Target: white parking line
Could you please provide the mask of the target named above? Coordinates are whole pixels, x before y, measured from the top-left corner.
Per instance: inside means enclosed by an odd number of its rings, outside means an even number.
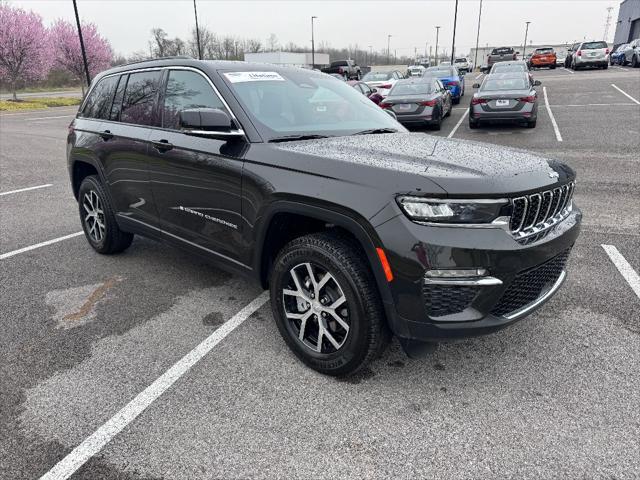
[[[614,84],[613,83],[610,85],[637,104],[640,105],[640,101],[639,101],[624,91]]]
[[[41,185],[19,189],[4,192],[0,192],[0,196],[2,196],[17,193],[28,191],[38,189],[50,187],[53,185],[51,184],[44,184],[42,185]]]
[[[27,120],[35,121],[39,121],[53,119],[65,118],[69,117],[73,117],[75,115],[68,114],[70,115],[53,116],[41,117],[34,118],[30,118]]]
[[[96,454],[187,372],[229,334],[267,302],[269,298],[269,292],[265,291],[257,297],[197,346],[183,357],[145,389],[79,445],[48,472],[39,480],[61,480],[69,478],[74,472]]]
[[[573,71],[563,67],[564,68],[560,69],[571,74],[572,74],[576,73]]]
[[[618,250],[615,246],[602,244],[601,245],[618,270],[638,297],[640,298],[640,277],[638,274],[626,260],[622,254]]]
[[[452,138],[453,136],[468,114],[469,113],[469,109],[467,108],[462,116],[453,129],[449,134],[447,137],[448,138]]]
[[[543,86],[543,91],[545,103],[546,108],[551,119],[555,134],[558,142],[562,142],[563,140],[561,135],[556,121],[549,104],[546,86],[544,88]]]
[[[0,254],[0,261],[10,257],[29,251],[36,249],[59,242],[85,234],[81,231],[75,233],[36,244],[2,254]]]
[[[483,76],[484,74],[485,73],[480,73],[479,75],[475,77],[475,81],[476,80]]]

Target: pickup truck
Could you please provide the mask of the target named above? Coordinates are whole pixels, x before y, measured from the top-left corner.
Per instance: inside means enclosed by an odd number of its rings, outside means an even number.
[[[361,70],[359,66],[355,64],[354,60],[341,60],[332,62],[329,67],[320,70],[324,73],[331,74],[338,74],[343,76],[347,80],[360,80],[361,76]]]
[[[487,61],[486,71],[490,71],[493,64],[498,62],[505,61],[509,61],[516,60],[519,52],[515,52],[513,48],[509,47],[499,47],[493,49],[490,55],[488,56]]]

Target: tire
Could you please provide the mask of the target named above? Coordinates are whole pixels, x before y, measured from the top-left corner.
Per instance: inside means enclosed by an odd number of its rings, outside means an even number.
[[[470,117],[469,120],[469,128],[472,129],[477,129],[479,125],[478,126],[478,122],[472,121]]]
[[[119,253],[125,250],[132,244],[133,234],[121,231],[117,223],[113,208],[100,179],[95,175],[85,177],[79,188],[78,203],[80,218],[86,239],[94,250],[102,254],[112,254]]]
[[[606,64],[602,66],[602,69],[606,69],[604,70],[608,69],[609,65],[608,67],[608,64]]]
[[[271,307],[277,326],[284,340],[296,356],[309,367],[321,373],[334,376],[348,376],[357,372],[382,353],[389,341],[391,335],[386,323],[384,311],[374,278],[364,254],[352,240],[333,233],[322,232],[308,235],[293,240],[280,251],[275,261],[270,278]],[[326,283],[314,292],[309,291],[311,274],[317,286],[327,273],[332,276]],[[332,310],[332,315],[324,305],[335,304],[342,296],[345,300]],[[302,318],[291,318],[291,315],[303,316],[306,311],[309,315],[302,329]],[[321,299],[310,298],[313,293],[323,295]],[[319,321],[322,322],[324,334],[320,334]],[[341,318],[342,322],[336,321],[334,314]],[[303,335],[302,341],[300,337],[301,328]],[[323,319],[322,312],[329,321]]]
[[[526,123],[526,127],[529,128],[535,128],[537,123],[537,120],[532,120],[534,121],[529,121]]]
[[[460,97],[456,97],[458,98],[452,98],[452,100],[453,104],[457,104],[456,105],[460,103]]]
[[[634,55],[632,58],[631,65],[633,68],[639,68],[640,66],[640,61],[637,56],[638,55]]]
[[[550,66],[550,69],[554,70],[555,68],[556,70],[556,65],[554,64]]]
[[[452,111],[452,102],[451,104],[450,102],[449,107],[447,111],[444,116],[447,117],[449,117],[451,115]]]

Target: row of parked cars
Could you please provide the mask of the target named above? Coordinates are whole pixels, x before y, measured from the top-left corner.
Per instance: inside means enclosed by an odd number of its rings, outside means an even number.
[[[622,44],[616,47],[610,55],[609,59],[610,65],[630,65],[635,68],[640,68],[640,38],[632,41],[630,43]]]

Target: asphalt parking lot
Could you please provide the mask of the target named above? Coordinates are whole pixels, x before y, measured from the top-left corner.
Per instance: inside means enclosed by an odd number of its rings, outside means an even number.
[[[476,74],[467,75],[466,95],[439,132],[425,133],[530,149],[565,161],[578,172],[575,200],[584,213],[583,230],[570,259],[568,279],[560,293],[531,317],[495,335],[442,345],[422,360],[408,360],[397,343],[360,375],[345,381],[322,376],[298,363],[279,335],[267,303],[256,299],[261,293],[256,287],[168,247],[138,237],[124,254],[100,257],[81,236],[76,204],[69,186],[65,160],[66,128],[76,111],[72,108],[0,115],[0,282],[2,294],[0,349],[0,479],[40,478],[70,454],[89,458],[71,478],[83,479],[286,478],[638,478],[640,471],[640,287],[632,278],[640,269],[640,70],[616,66],[605,71],[535,71],[541,101],[536,129],[497,125],[470,131],[465,114]],[[143,392],[215,332],[222,332],[198,362],[188,367],[135,414],[125,408],[146,402]],[[628,264],[625,278],[610,255],[615,250]],[[235,321],[258,308],[234,330],[224,330],[227,321]],[[93,454],[86,438],[106,445]]]

